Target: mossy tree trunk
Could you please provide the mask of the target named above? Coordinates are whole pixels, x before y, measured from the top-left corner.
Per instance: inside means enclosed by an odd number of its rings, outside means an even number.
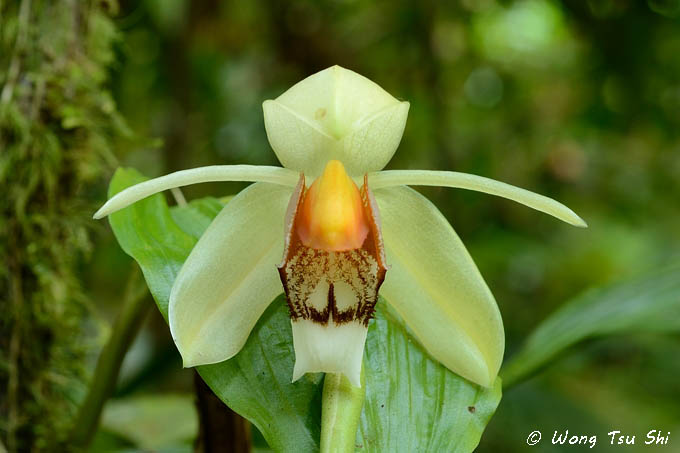
[[[117,5],[103,1],[55,1],[23,0],[14,2],[0,2],[0,204],[0,261],[6,265],[0,267],[0,403],[0,438],[8,451],[66,451],[64,441],[85,386],[83,324],[88,314],[88,302],[79,282],[78,270],[91,248],[93,200],[93,188],[104,187],[106,176],[114,165],[113,142],[128,133],[106,86],[108,69],[114,58],[112,47],[117,32],[109,16]]]

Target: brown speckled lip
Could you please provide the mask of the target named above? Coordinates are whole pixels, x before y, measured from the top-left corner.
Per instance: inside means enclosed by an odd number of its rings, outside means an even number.
[[[359,249],[335,252],[312,248],[303,245],[296,231],[299,210],[305,194],[305,181],[303,174],[291,198],[285,222],[285,242],[283,262],[277,267],[284,289],[292,321],[302,319],[309,320],[322,325],[327,325],[331,319],[334,324],[342,324],[357,320],[367,326],[373,314],[378,298],[378,292],[386,273],[385,257],[377,205],[368,187],[366,176],[361,189],[362,203],[370,228],[370,232]],[[351,289],[356,299],[355,303],[343,310],[339,309],[335,286],[341,282],[347,284]],[[326,303],[322,310],[310,304],[310,296],[321,282],[329,283]]]

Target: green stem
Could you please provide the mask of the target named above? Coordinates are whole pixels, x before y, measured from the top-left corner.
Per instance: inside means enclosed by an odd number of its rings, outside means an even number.
[[[359,422],[365,394],[365,388],[364,371],[362,366],[361,381],[361,387],[353,387],[347,378],[340,374],[325,374],[322,399],[322,413],[320,453],[346,453],[355,451],[355,442],[357,429]]]
[[[78,413],[72,435],[72,445],[84,448],[88,446],[98,426],[101,413],[104,404],[114,390],[122,362],[144,319],[145,315],[151,306],[147,299],[147,290],[138,267],[135,265],[128,281],[124,296],[122,309],[112,328],[111,334],[99,357],[91,384],[87,395]]]

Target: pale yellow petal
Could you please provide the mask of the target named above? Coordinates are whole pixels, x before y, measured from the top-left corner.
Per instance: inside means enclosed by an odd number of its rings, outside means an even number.
[[[355,177],[383,168],[393,155],[401,139],[407,117],[409,104],[397,100],[375,83],[357,73],[337,66],[333,66],[310,76],[298,83],[274,100],[268,100],[263,103],[265,126],[270,144],[284,167],[300,171],[311,177],[319,176],[328,161],[334,159],[341,161],[350,175]]]
[[[263,183],[257,183],[250,186],[233,198],[216,217],[195,246],[179,273],[171,291],[169,305],[169,323],[173,338],[181,354],[186,367],[219,362],[230,358],[240,350],[258,319],[274,298],[283,291],[276,265],[280,261],[283,249],[283,235],[285,210],[292,193],[292,188]]]
[[[410,104],[406,102],[401,102],[389,106],[364,121],[344,137],[338,145],[339,149],[338,154],[345,165],[349,174],[355,176],[382,169],[392,157],[401,141],[407,118]]]
[[[390,305],[394,307],[428,352],[450,370],[480,385],[491,386],[498,372],[504,351],[504,334],[501,316],[493,296],[463,244],[449,223],[432,203],[414,190],[405,186],[374,190],[381,214],[388,269],[381,293]]]
[[[398,103],[396,99],[371,80],[355,72],[336,65],[316,73],[297,83],[276,99],[277,102],[314,124],[330,136],[340,138],[362,121],[391,105]]]
[[[316,124],[301,116],[275,100],[268,100],[263,103],[263,110],[267,136],[271,146],[281,163],[284,167],[300,171],[311,177],[321,174],[327,161],[338,157],[335,151],[337,147],[337,140],[325,132]]]

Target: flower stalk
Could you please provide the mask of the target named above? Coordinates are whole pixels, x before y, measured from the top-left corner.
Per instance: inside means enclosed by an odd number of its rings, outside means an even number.
[[[348,378],[341,374],[327,373],[324,380],[322,399],[322,413],[321,434],[320,453],[349,453],[355,451],[355,441],[365,395],[365,382],[364,371],[362,366],[361,377],[361,386],[353,386]]]

